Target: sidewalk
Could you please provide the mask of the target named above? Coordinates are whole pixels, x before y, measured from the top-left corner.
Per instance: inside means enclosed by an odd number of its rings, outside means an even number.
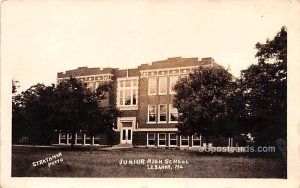
[[[125,149],[129,149],[134,147],[132,145],[124,144],[118,144],[120,145],[115,145],[111,147],[102,148],[102,150],[110,150]]]

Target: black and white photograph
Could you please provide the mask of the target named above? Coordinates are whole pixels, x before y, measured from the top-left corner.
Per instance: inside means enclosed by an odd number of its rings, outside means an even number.
[[[197,1],[163,0],[87,1],[47,0],[43,1],[31,0],[21,1],[9,0],[1,2],[1,187],[137,187],[141,188],[162,187],[282,187],[300,187],[299,144],[300,125],[299,118],[299,57],[300,27],[298,23],[300,16],[300,4],[298,0],[249,1],[209,0]]]

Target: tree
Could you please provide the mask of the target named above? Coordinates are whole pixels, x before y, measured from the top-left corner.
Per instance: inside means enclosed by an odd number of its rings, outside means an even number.
[[[12,142],[14,143],[18,143],[20,139],[25,132],[25,127],[23,111],[21,99],[21,95],[19,94],[17,94],[17,89],[19,86],[18,84],[19,82],[15,80],[12,80],[12,126]]]
[[[222,135],[231,136],[237,133],[239,129],[237,129],[239,114],[236,109],[240,108],[241,104],[237,98],[238,83],[234,81],[232,75],[228,71],[223,68],[205,69],[200,67],[187,77],[180,79],[174,87],[176,93],[174,100],[174,107],[177,108],[180,115],[179,120],[178,127],[180,134],[189,134],[200,133],[204,135]]]
[[[92,134],[96,132],[110,132],[117,117],[120,116],[120,112],[113,106],[102,107],[101,102],[105,97],[105,93],[110,91],[111,87],[109,84],[103,84],[98,87],[95,92],[91,92],[84,84],[76,79],[71,77],[71,78],[67,80],[60,83],[57,87],[55,93],[56,97],[55,108],[55,113],[57,128],[64,131],[70,131],[72,135],[72,140],[71,144],[73,148],[75,141],[75,133],[81,131]]]
[[[15,94],[17,92],[17,88],[19,88],[19,84],[18,86],[19,81],[15,80],[12,80],[12,94]]]
[[[256,56],[258,59],[258,64],[252,65],[247,69],[241,72],[241,86],[243,93],[243,97],[245,101],[245,114],[250,123],[246,130],[255,134],[257,139],[261,142],[271,142],[279,138],[286,139],[287,109],[287,32],[285,27],[282,28],[272,40],[267,39],[265,44],[257,43],[256,46],[257,51]]]
[[[20,106],[22,110],[22,117],[23,123],[28,131],[31,142],[41,144],[51,143],[51,140],[54,136],[55,130],[69,131],[72,135],[72,139],[71,146],[74,147],[75,139],[75,133],[82,131],[88,133],[102,132],[105,131],[107,132],[112,131],[112,127],[117,118],[120,114],[118,110],[113,106],[109,106],[105,107],[101,106],[101,102],[105,97],[105,93],[109,92],[111,86],[108,84],[104,84],[98,87],[96,91],[93,92],[87,88],[85,84],[72,77],[71,78],[59,83],[56,87],[55,85],[47,86],[40,84],[35,85],[20,94]],[[13,122],[13,127],[17,127],[16,126]]]
[[[46,86],[43,84],[36,84],[20,94],[15,96],[15,100],[13,100],[13,117],[13,133],[16,133],[16,136],[19,137],[25,136],[30,138],[29,142],[32,143],[46,144],[50,142],[52,134],[50,125],[53,112],[50,107],[53,101],[54,85],[50,86]]]

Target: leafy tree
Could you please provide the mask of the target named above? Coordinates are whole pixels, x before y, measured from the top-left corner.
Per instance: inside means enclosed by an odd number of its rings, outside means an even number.
[[[55,130],[69,131],[73,134],[71,146],[74,147],[75,139],[75,133],[81,131],[88,133],[92,133],[104,131],[108,132],[112,130],[113,123],[120,114],[118,110],[113,106],[109,106],[105,107],[101,106],[101,102],[105,97],[105,93],[109,92],[111,86],[108,84],[103,84],[94,92],[88,89],[86,85],[76,79],[71,77],[71,78],[65,81],[61,82],[57,85],[46,86],[41,83],[31,87],[20,95],[20,104],[23,114],[23,123],[26,124],[26,129],[30,134],[29,136],[32,140],[32,142],[42,144],[50,143],[53,137]],[[17,126],[14,123],[13,126]]]
[[[25,132],[24,118],[22,105],[21,100],[21,95],[19,94],[17,94],[17,89],[19,86],[18,84],[19,82],[15,80],[12,80],[12,125],[13,123],[12,130],[12,142],[17,144],[23,134],[23,137]]]
[[[245,101],[246,111],[245,110],[246,118],[250,122],[246,128],[246,130],[254,133],[260,142],[268,142],[273,141],[278,138],[286,139],[287,109],[287,32],[285,27],[282,28],[272,40],[267,39],[265,44],[257,43],[256,46],[257,51],[256,56],[258,59],[258,64],[252,65],[247,69],[241,72],[241,87],[243,91],[243,97]]]
[[[281,29],[272,40],[267,39],[265,44],[262,44],[258,42],[255,47],[259,51],[255,54],[258,59],[259,63],[266,63],[267,61],[272,62],[276,64],[281,64],[286,66],[287,60],[287,31],[286,27],[282,27]]]
[[[30,138],[30,143],[34,143],[45,144],[50,142],[51,136],[51,130],[49,124],[51,124],[51,119],[52,113],[49,109],[50,105],[53,100],[51,100],[53,95],[54,85],[46,87],[44,84],[36,84],[20,94],[16,96],[13,104],[13,117],[13,132],[18,133],[16,137],[26,136]]]
[[[19,81],[15,80],[12,80],[12,94],[15,94],[17,92],[17,88],[19,88],[19,84],[18,86]]]
[[[71,78],[61,83],[57,87],[55,93],[57,101],[55,103],[55,107],[56,111],[55,113],[57,125],[60,130],[66,131],[70,131],[72,134],[72,140],[71,144],[73,148],[75,141],[75,133],[81,131],[92,134],[103,131],[110,132],[116,119],[121,113],[113,106],[102,107],[101,102],[105,97],[105,93],[110,91],[111,87],[109,84],[105,84],[101,85],[97,88],[95,92],[91,92],[83,83],[74,78]]]
[[[237,109],[241,107],[242,105],[237,97],[238,83],[234,81],[232,75],[226,70],[222,68],[206,69],[200,67],[187,77],[180,79],[174,87],[176,94],[174,100],[174,105],[180,114],[178,127],[181,134],[189,134],[200,133],[206,135],[217,135],[219,134],[228,136],[232,136],[238,132],[238,126],[239,114]]]

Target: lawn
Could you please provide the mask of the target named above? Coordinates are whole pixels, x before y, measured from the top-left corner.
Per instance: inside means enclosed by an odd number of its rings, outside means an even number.
[[[161,149],[147,149],[137,148],[105,151],[100,149],[90,148],[71,149],[69,148],[40,148],[13,146],[12,151],[12,177],[150,177],[165,178],[169,177],[184,178],[286,178],[286,165],[285,161],[277,157],[260,157],[238,156],[228,155],[224,156],[208,155],[201,155],[196,151]],[[50,168],[48,162],[40,165],[35,162],[35,167],[32,163],[54,155],[58,155],[57,159],[60,163],[54,163],[55,159],[50,160],[52,162]],[[145,160],[143,164],[133,164],[119,165],[121,158],[124,162],[129,159],[140,159]],[[174,159],[185,164],[174,164]],[[171,159],[173,164],[167,164],[164,162],[170,162]],[[162,159],[162,165],[158,161]],[[156,168],[168,168],[166,169],[154,169]],[[153,159],[150,164],[149,159]],[[158,162],[157,166],[153,162]]]

